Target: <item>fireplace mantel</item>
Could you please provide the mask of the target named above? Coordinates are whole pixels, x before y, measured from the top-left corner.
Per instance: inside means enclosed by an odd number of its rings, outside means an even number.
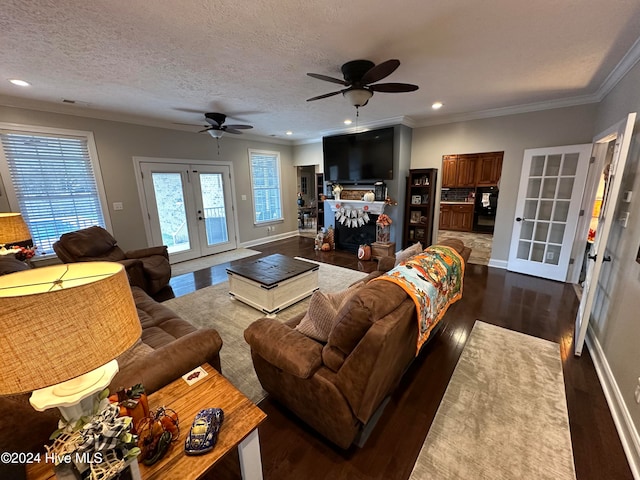
[[[325,201],[330,207],[333,212],[340,211],[341,207],[347,210],[362,210],[365,212],[378,215],[383,213],[386,203],[382,201],[377,201],[371,202],[355,200],[331,200],[327,199]]]

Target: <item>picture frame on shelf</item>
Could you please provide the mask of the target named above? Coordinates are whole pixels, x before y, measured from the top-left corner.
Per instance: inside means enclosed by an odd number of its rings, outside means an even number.
[[[416,228],[415,230],[414,237],[416,240],[420,240],[425,238],[425,229],[421,228]]]
[[[410,213],[410,223],[415,224],[420,223],[421,217],[421,211],[417,210],[412,210]]]
[[[422,184],[422,179],[421,177],[418,177],[414,178],[413,184],[416,186],[421,186]]]
[[[409,229],[409,239],[412,240],[414,239],[414,229]]]
[[[423,194],[422,197],[422,203],[424,204],[428,204],[429,202],[429,194]]]
[[[422,196],[420,195],[412,195],[411,198],[411,204],[416,205],[418,205],[422,203]]]

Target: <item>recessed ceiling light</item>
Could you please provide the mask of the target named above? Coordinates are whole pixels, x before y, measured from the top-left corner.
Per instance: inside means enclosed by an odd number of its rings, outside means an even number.
[[[347,118],[344,122],[345,125],[350,125],[352,124],[352,120],[348,119]]]
[[[25,87],[32,85],[30,83],[23,80],[17,79],[10,79],[9,81],[13,84],[18,86]]]
[[[432,108],[435,110],[439,109],[443,107],[443,103],[441,102],[436,102],[432,104]]]
[[[293,132],[291,131],[286,131],[286,135],[293,135]]]

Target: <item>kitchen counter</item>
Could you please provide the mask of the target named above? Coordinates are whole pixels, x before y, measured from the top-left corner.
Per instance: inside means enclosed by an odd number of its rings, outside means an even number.
[[[440,204],[459,205],[474,205],[474,202],[464,201],[441,201]]]

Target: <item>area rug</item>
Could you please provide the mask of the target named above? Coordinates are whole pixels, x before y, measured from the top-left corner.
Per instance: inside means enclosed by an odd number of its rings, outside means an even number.
[[[409,480],[436,479],[440,480],[459,479],[503,480],[522,479],[575,480],[575,474],[560,351],[558,344],[477,321],[455,369]]]
[[[244,339],[243,332],[253,321],[264,316],[261,312],[241,302],[231,298],[228,293],[228,281],[204,288],[193,293],[169,300],[163,303],[181,317],[198,327],[212,327],[217,330],[224,342],[220,354],[223,375],[250,399],[256,404],[266,395],[255,374],[250,354],[250,348]],[[319,289],[326,292],[339,291],[367,275],[366,273],[317,262],[319,266]],[[279,312],[275,318],[281,321],[285,321],[300,313],[305,312],[309,302],[307,298]]]
[[[200,270],[224,263],[233,261],[259,254],[260,252],[255,250],[244,248],[240,248],[217,254],[205,256],[195,259],[177,263],[171,265],[172,277]]]

